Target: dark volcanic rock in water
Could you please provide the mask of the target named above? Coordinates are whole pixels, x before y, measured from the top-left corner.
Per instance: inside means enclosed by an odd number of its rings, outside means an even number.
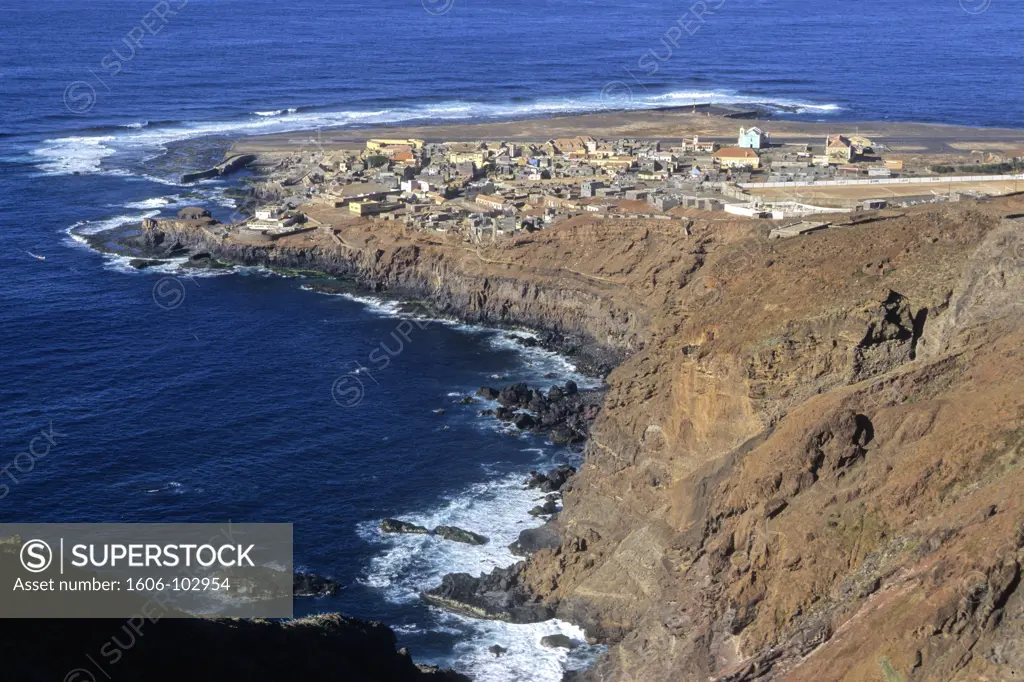
[[[499,390],[489,387],[482,387],[477,394],[491,399],[495,397],[501,405],[495,412],[495,416],[502,421],[513,421],[518,428],[541,434],[548,433],[555,445],[574,445],[585,441],[592,423],[599,413],[603,391],[580,391],[574,382],[568,381],[563,387],[555,386],[550,389],[547,395],[539,389],[531,389],[523,382],[508,385]],[[519,410],[530,410],[531,418],[516,416]]]
[[[540,485],[540,489],[545,492],[553,492],[561,490],[571,477],[576,474],[576,469],[568,465],[560,465],[547,474],[547,480]]]
[[[201,252],[190,255],[187,261],[182,267],[194,268],[213,269],[230,267],[227,265],[219,262],[209,253],[205,252]]]
[[[533,428],[537,424],[537,420],[531,415],[527,413],[518,413],[511,419],[515,426],[521,430],[525,430]]]
[[[565,425],[559,425],[552,429],[549,434],[552,441],[555,445],[567,445],[584,441],[583,436],[570,427]]]
[[[548,499],[541,505],[537,505],[529,511],[529,514],[533,516],[541,516],[554,514],[557,510],[557,503],[552,499]]]
[[[296,597],[315,597],[332,595],[336,595],[342,587],[335,581],[313,573],[296,572],[293,577],[293,592]]]
[[[467,616],[518,623],[531,623],[544,621],[554,617],[554,608],[536,602],[520,583],[520,576],[525,564],[520,562],[508,568],[498,568],[488,574],[475,577],[465,573],[447,574],[439,587],[421,593],[421,598],[429,603]]]
[[[513,334],[508,334],[507,338],[516,342],[525,347],[531,348],[537,346],[538,342],[536,338],[528,336]]]
[[[560,648],[573,649],[576,645],[568,636],[560,634],[543,636],[541,640],[541,645],[550,648]]]
[[[535,472],[531,472],[531,478],[524,483],[528,489],[538,488],[545,492],[554,492],[560,490],[577,471],[574,467],[567,465],[560,465],[546,474]]]
[[[508,649],[496,644],[489,647],[488,651],[498,657],[508,652]]]
[[[432,531],[436,535],[447,540],[473,545],[482,545],[488,543],[488,538],[484,536],[453,526],[439,526]]]
[[[533,395],[533,391],[529,389],[526,383],[520,382],[521,383],[512,384],[501,389],[497,398],[498,402],[503,406],[512,408],[523,407],[527,407]]]
[[[429,532],[427,528],[416,524],[395,519],[385,519],[380,522],[379,526],[382,531],[388,533],[421,534],[426,534]]]
[[[493,413],[499,420],[504,421],[510,421],[514,418],[515,414],[514,409],[507,407],[498,407]]]
[[[144,259],[138,258],[129,260],[129,266],[136,269],[142,270],[152,266],[159,265],[162,261],[150,259]]]
[[[539,391],[535,391],[527,406],[531,410],[538,413],[541,413],[548,409],[548,399]]]
[[[496,400],[499,396],[500,392],[496,389],[492,387],[485,386],[478,389],[477,394],[479,396],[489,400]]]

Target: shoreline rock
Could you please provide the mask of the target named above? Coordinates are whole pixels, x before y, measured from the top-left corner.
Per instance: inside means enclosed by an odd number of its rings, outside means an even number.
[[[331,579],[313,573],[303,572],[295,572],[293,576],[293,594],[297,597],[311,597],[334,596],[342,589],[341,585],[337,582]]]
[[[425,527],[413,523],[391,518],[381,520],[379,527],[382,532],[398,534],[428,534],[430,531]]]
[[[433,530],[433,534],[446,540],[473,545],[483,545],[488,543],[489,539],[482,535],[454,526],[446,526],[442,525],[437,527]]]
[[[562,544],[556,517],[539,527],[526,529],[520,532],[518,539],[509,545],[509,549],[515,556],[527,557],[542,549],[556,549]]]
[[[541,645],[548,648],[562,648],[571,650],[575,648],[576,644],[572,639],[565,635],[561,634],[543,636],[540,641]]]
[[[466,573],[446,574],[439,586],[421,593],[421,598],[428,603],[460,614],[472,617],[521,624],[540,622],[554,618],[555,608],[541,603],[526,591],[519,581],[525,562],[519,562],[510,567],[494,569],[491,573],[474,577]]]
[[[489,386],[484,386],[477,390],[477,395],[501,404],[493,413],[499,420],[513,424],[520,430],[547,435],[556,446],[581,446],[589,435],[590,427],[599,414],[604,395],[604,390],[580,391],[576,383],[570,379],[562,386],[552,386],[546,394],[539,389],[532,389],[522,381],[499,389]]]

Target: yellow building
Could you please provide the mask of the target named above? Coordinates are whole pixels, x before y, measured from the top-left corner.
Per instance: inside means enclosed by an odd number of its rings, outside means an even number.
[[[402,146],[406,146],[411,147],[415,152],[424,146],[425,141],[421,139],[387,139],[375,138],[366,140],[366,149],[370,151],[375,151],[384,149],[389,147]]]
[[[350,211],[355,214],[361,216],[366,216],[379,214],[383,209],[383,203],[379,201],[356,201],[348,204]]]
[[[728,147],[719,150],[713,154],[713,161],[722,168],[744,168],[758,169],[760,165],[760,158],[756,151],[748,148]]]
[[[829,163],[848,163],[853,160],[854,153],[853,146],[849,139],[837,134],[829,136],[826,141],[825,150],[826,154],[829,158]]]

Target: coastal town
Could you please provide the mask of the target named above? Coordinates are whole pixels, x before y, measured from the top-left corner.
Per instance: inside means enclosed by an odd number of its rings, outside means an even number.
[[[572,218],[674,220],[717,213],[725,217],[775,221],[772,237],[792,236],[827,227],[830,223],[815,216],[861,215],[885,208],[999,195],[1016,191],[1024,158],[977,154],[966,156],[958,166],[908,161],[861,134],[832,133],[819,140],[774,142],[767,127],[742,125],[733,139],[709,139],[696,134],[667,141],[639,139],[603,139],[585,135],[534,142],[508,141],[433,142],[410,138],[373,138],[332,150],[313,143],[277,154],[229,158],[220,166],[234,170],[253,161],[260,172],[250,182],[252,196],[238,222],[217,226],[218,236],[258,244],[318,229],[333,233],[348,226],[389,220],[409,232],[427,231],[452,235],[474,244],[497,242],[513,235],[547,229]]]

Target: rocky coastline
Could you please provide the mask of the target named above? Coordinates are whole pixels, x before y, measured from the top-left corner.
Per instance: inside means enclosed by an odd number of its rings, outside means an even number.
[[[590,639],[612,645],[597,664],[572,679],[617,682],[638,678],[684,680],[1002,680],[1024,667],[1024,593],[1019,589],[1024,551],[1024,505],[1014,491],[1024,475],[1018,464],[1024,426],[1024,383],[1019,347],[1024,344],[1024,199],[1013,197],[880,213],[872,222],[791,240],[768,241],[769,224],[736,219],[692,221],[685,231],[633,222],[572,224],[485,252],[374,228],[372,233],[345,232],[343,246],[282,244],[262,249],[212,239],[181,221],[158,221],[141,232],[146,248],[209,252],[216,260],[309,269],[349,278],[375,291],[410,296],[469,322],[541,329],[578,343],[599,367],[614,368],[585,442],[585,466],[561,486],[563,507],[554,520],[517,542],[528,559],[485,576],[449,575],[423,599],[463,613],[521,623],[553,616],[582,625]],[[518,388],[494,387],[512,418],[536,397]]]
[[[132,265],[141,269],[168,259],[186,257],[190,268],[221,268],[229,265],[262,266],[286,273],[318,274],[338,281],[310,283],[309,289],[332,293],[338,290],[340,282],[348,282],[356,293],[382,295],[408,302],[420,316],[457,319],[466,323],[516,330],[529,329],[537,334],[530,343],[566,356],[584,373],[602,377],[621,362],[630,345],[637,343],[634,316],[627,310],[612,310],[611,326],[592,329],[587,323],[602,320],[579,312],[573,320],[560,320],[557,314],[564,304],[556,292],[524,291],[517,279],[487,278],[483,281],[462,274],[444,262],[420,262],[420,248],[400,246],[387,253],[366,249],[337,249],[334,244],[271,248],[225,240],[204,229],[202,221],[180,220],[146,220],[138,234],[118,238],[118,249],[136,256]],[[505,294],[519,298],[543,295],[551,298],[531,312],[511,313],[503,302]],[[601,300],[577,300],[576,306],[602,305]],[[92,245],[103,250],[111,250],[101,239],[94,239]]]
[[[422,316],[453,317],[465,322],[508,327],[508,339],[526,348],[538,347],[569,357],[585,374],[604,375],[622,360],[622,350],[598,344],[586,335],[567,333],[550,325],[531,328],[529,336],[521,333],[528,321],[503,316],[496,320],[487,311],[471,312],[451,300],[441,301],[413,277],[391,288],[383,278],[370,277],[357,261],[313,256],[301,252],[270,260],[262,250],[217,241],[190,221],[147,221],[138,234],[119,238],[119,246],[133,250],[138,257],[131,264],[140,270],[173,258],[187,258],[184,267],[205,269],[244,266],[271,266],[278,270],[331,276],[352,283],[359,293],[383,294],[407,302],[405,307]],[[545,391],[520,382],[503,386],[483,386],[465,402],[493,401],[497,406],[480,410],[480,416],[493,418],[517,430],[545,436],[553,443],[581,453],[604,400],[604,389],[581,390],[574,381],[568,380]],[[550,620],[556,613],[519,580],[527,564],[523,561],[477,576],[459,573],[445,575],[440,585],[420,593],[426,603],[466,616],[525,624]],[[512,553],[525,559],[538,550],[556,548],[559,544],[557,528],[563,494],[570,489],[576,468],[561,464],[548,472],[530,471],[522,485],[545,494],[544,501],[529,512],[546,521],[541,526],[524,530],[509,548]],[[457,527],[443,526],[430,529],[398,519],[385,519],[379,524],[383,533],[432,534],[449,541],[484,545],[489,538]],[[315,597],[336,593],[340,587],[329,579],[313,574],[296,574],[295,596]],[[308,288],[334,294],[337,285],[320,280]],[[553,637],[543,646],[571,648],[575,645]]]

